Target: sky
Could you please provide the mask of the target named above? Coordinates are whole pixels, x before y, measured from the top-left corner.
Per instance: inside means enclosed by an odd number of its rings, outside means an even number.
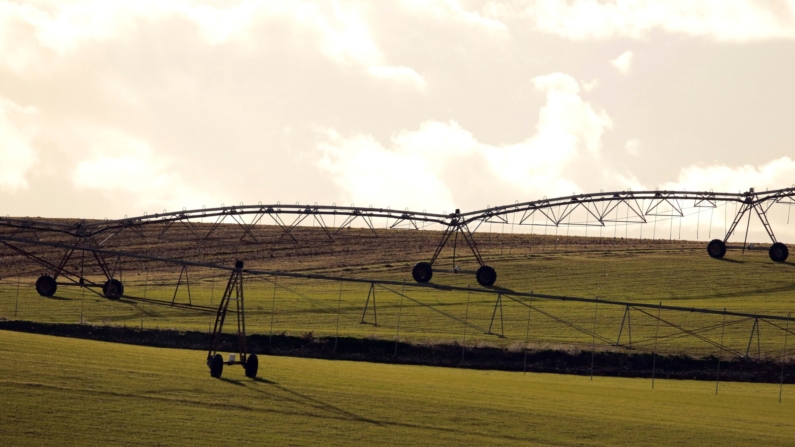
[[[595,191],[673,189],[728,191],[791,187],[795,181],[795,0],[462,1],[454,0],[334,1],[25,1],[0,1],[0,215],[101,218],[245,203],[311,203],[401,208],[433,212],[480,209],[489,206]]]

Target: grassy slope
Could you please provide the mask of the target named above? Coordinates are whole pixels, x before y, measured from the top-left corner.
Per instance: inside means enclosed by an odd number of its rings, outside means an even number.
[[[795,397],[790,386],[784,389],[784,402],[779,404],[777,385],[723,384],[717,397],[712,383],[681,381],[658,381],[652,391],[649,380],[594,378],[494,372],[281,358],[261,358],[260,381],[245,380],[242,369],[227,367],[222,381],[211,379],[203,362],[204,352],[145,348],[0,331],[0,445],[344,445],[716,445],[792,445],[795,440]]]
[[[572,251],[572,246],[559,245],[557,253],[536,244],[533,251],[512,252],[495,250],[489,255],[500,276],[498,285],[513,290],[628,301],[733,310],[783,315],[795,308],[795,286],[792,263],[774,264],[764,251],[739,252],[731,250],[724,261],[711,260],[703,249],[681,244],[661,244],[657,246],[591,246],[586,253]],[[527,328],[527,309],[507,299],[503,308],[506,339],[486,334],[493,314],[495,296],[471,294],[468,309],[466,294],[447,293],[406,288],[405,293],[417,303],[384,290],[378,290],[378,327],[359,324],[369,286],[343,284],[340,298],[340,284],[319,281],[279,279],[274,303],[274,283],[251,278],[245,287],[249,332],[268,333],[271,329],[271,309],[275,309],[273,331],[298,334],[335,335],[338,305],[340,310],[340,335],[394,337],[400,317],[402,339],[457,341],[463,340],[463,324],[433,310],[439,310],[478,326],[468,329],[467,341],[509,345],[523,344]],[[131,302],[112,302],[87,292],[84,299],[81,289],[62,287],[53,299],[38,297],[31,283],[22,285],[16,318],[56,322],[78,322],[82,311],[84,322],[168,327],[205,330],[214,317],[210,314]],[[530,342],[537,345],[577,343],[591,345],[591,337],[538,313],[531,315]],[[179,269],[168,274],[162,271],[146,276],[145,272],[125,272],[126,293],[142,297],[146,283],[146,297],[171,302]],[[352,269],[328,268],[311,271],[348,276],[402,280],[409,277],[410,264],[389,266],[375,262]],[[571,303],[537,301],[534,306],[589,330],[593,327],[594,306]],[[193,270],[191,291],[193,304],[217,305],[226,278],[219,276],[212,280],[212,273]],[[715,347],[691,337],[676,337],[677,330],[663,325],[661,351],[690,353],[698,355],[720,354]],[[716,342],[720,340],[721,316],[663,312],[663,318],[690,329],[715,325],[701,334]],[[601,306],[597,311],[597,333],[610,340],[616,340],[624,308]],[[633,346],[650,349],[656,328],[654,319],[637,312],[632,315]],[[748,320],[728,327],[724,336],[728,347],[744,354],[753,322]],[[783,331],[763,323],[759,351],[777,358],[783,345]],[[12,278],[0,282],[0,317],[14,318],[17,288]],[[436,274],[434,282],[474,286],[472,275]],[[178,302],[189,301],[184,283],[177,297]],[[440,268],[450,261],[441,259]],[[366,321],[374,321],[369,312]]]

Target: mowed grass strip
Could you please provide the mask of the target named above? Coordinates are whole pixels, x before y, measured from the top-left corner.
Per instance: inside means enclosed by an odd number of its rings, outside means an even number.
[[[242,368],[226,366],[222,380],[211,379],[204,363],[205,352],[149,348],[0,331],[0,445],[18,446],[33,445],[417,445],[700,445],[704,446],[745,445],[787,446],[795,444],[795,389],[785,386],[783,403],[778,403],[778,386],[726,383],[715,396],[714,383],[658,380],[654,391],[647,379],[618,379],[528,374],[269,357],[260,358],[260,380],[245,379]]]

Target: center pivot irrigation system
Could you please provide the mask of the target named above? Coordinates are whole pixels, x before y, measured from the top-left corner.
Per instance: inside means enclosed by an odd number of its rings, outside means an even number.
[[[256,378],[258,370],[258,357],[247,350],[244,296],[244,278],[253,277],[292,278],[342,283],[356,283],[370,285],[360,323],[364,324],[372,295],[373,326],[378,326],[374,290],[377,285],[458,322],[485,335],[505,337],[503,317],[503,299],[508,300],[569,327],[592,338],[592,351],[597,339],[612,347],[633,349],[653,341],[656,356],[660,323],[676,331],[665,336],[670,339],[687,336],[724,351],[741,358],[748,358],[755,339],[757,343],[757,355],[761,358],[761,343],[760,324],[767,323],[768,327],[785,334],[782,364],[786,355],[786,335],[795,333],[789,327],[789,323],[795,322],[795,317],[788,316],[667,305],[659,304],[543,294],[498,288],[465,287],[427,283],[408,283],[399,281],[344,277],[307,273],[244,269],[243,261],[238,260],[233,267],[201,262],[164,258],[141,254],[67,245],[58,243],[0,236],[0,243],[73,250],[114,258],[117,263],[136,261],[151,261],[181,266],[206,268],[229,273],[229,278],[218,308],[192,306],[197,310],[215,313],[215,320],[206,361],[212,377],[220,378],[225,365],[241,365],[247,377]],[[443,292],[475,293],[496,298],[488,329],[459,318],[409,296],[404,292],[405,288],[432,290]],[[536,305],[541,301],[559,301],[594,305],[594,326],[592,330],[574,322],[565,320],[550,313]],[[753,322],[745,351],[724,344],[722,335],[720,344],[706,336],[705,332],[744,322]],[[596,332],[596,306],[605,306],[619,309],[623,313],[615,341]],[[238,351],[225,361],[219,350],[222,346],[222,330],[232,301],[236,303],[233,311],[237,320]],[[683,314],[702,314],[723,317],[723,323],[694,329],[689,329],[660,315],[661,311]],[[657,328],[654,337],[633,341],[631,314],[655,319]],[[156,300],[124,295],[125,300],[155,304]],[[524,339],[527,350],[527,332]]]
[[[379,208],[349,207],[330,205],[245,205],[170,212],[113,220],[69,223],[38,219],[0,218],[0,226],[11,230],[8,236],[31,236],[36,240],[41,233],[64,235],[67,243],[79,249],[67,249],[56,265],[8,241],[1,242],[19,254],[34,260],[53,272],[37,279],[36,290],[43,296],[53,296],[59,285],[75,285],[100,288],[107,298],[116,299],[124,294],[123,283],[114,277],[119,263],[109,263],[100,251],[79,250],[107,248],[106,242],[123,231],[132,231],[144,237],[143,226],[160,223],[162,229],[157,238],[162,238],[174,225],[183,226],[195,240],[208,240],[224,222],[230,223],[240,231],[240,240],[261,244],[255,230],[269,220],[283,231],[279,237],[298,244],[296,228],[309,222],[322,229],[327,241],[332,241],[358,220],[371,230],[372,236],[377,237],[377,220],[385,222],[382,228],[419,230],[433,225],[443,231],[430,260],[417,263],[412,270],[412,278],[419,283],[428,283],[433,277],[434,265],[445,247],[452,242],[453,256],[453,273],[474,273],[478,284],[491,287],[496,281],[497,273],[483,258],[473,235],[484,223],[536,227],[602,227],[607,225],[656,223],[658,217],[673,219],[685,217],[685,206],[691,202],[694,209],[712,208],[733,203],[738,207],[724,237],[710,241],[706,250],[712,258],[724,258],[729,239],[747,215],[744,248],[752,214],[757,216],[772,242],[768,253],[774,262],[784,262],[788,256],[788,247],[777,240],[767,214],[774,204],[795,205],[795,187],[759,192],[752,188],[743,193],[692,192],[684,191],[630,191],[584,194],[505,205],[471,212],[433,213]],[[68,271],[66,265],[76,251],[95,257],[105,278],[98,283],[86,279],[82,273]],[[471,252],[478,266],[475,272],[467,271],[455,264],[459,235]],[[209,220],[210,225],[196,225]],[[69,282],[57,281],[64,276]]]

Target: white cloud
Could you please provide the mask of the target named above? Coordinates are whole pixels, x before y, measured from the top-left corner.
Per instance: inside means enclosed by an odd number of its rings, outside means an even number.
[[[703,1],[681,0],[622,0],[602,1],[596,0],[554,1],[525,0],[508,3],[492,1],[484,8],[488,16],[503,20],[521,18],[530,20],[536,30],[572,39],[628,37],[638,39],[643,38],[657,30],[680,34],[711,37],[718,40],[735,41],[747,41],[769,39],[795,39],[795,6],[791,0],[782,2],[757,2],[749,0],[709,0]]]
[[[611,60],[610,62],[620,73],[625,74],[629,72],[631,65],[633,54],[631,51],[626,51],[615,59]]]
[[[245,1],[226,8],[219,8],[188,1],[169,2],[124,0],[111,2],[99,0],[90,0],[66,3],[46,0],[32,4],[13,4],[4,2],[0,11],[0,16],[6,24],[23,24],[33,28],[36,40],[41,47],[51,50],[62,56],[90,42],[104,42],[121,38],[135,32],[141,22],[154,22],[176,18],[186,19],[196,25],[199,31],[209,44],[214,45],[224,43],[236,38],[246,38],[252,26],[269,19],[280,19],[303,24],[308,28],[318,29],[327,34],[331,34],[335,31],[315,5],[294,0],[287,0],[279,2],[255,1]]]
[[[630,155],[635,156],[639,155],[640,147],[640,141],[637,139],[631,139],[626,142],[626,143],[624,147],[626,152]]]
[[[116,190],[131,192],[141,192],[149,190],[159,190],[172,183],[173,177],[163,172],[168,163],[164,160],[156,159],[149,145],[144,141],[133,137],[117,130],[105,129],[83,130],[89,142],[90,157],[78,162],[72,174],[72,180],[77,189],[91,189],[111,191]]]
[[[479,13],[467,10],[456,0],[402,0],[402,5],[417,15],[423,15],[433,17],[441,20],[459,22],[467,25],[480,27],[491,32],[503,33],[507,31],[508,27],[503,23],[495,18],[485,17]]]
[[[380,79],[387,79],[399,83],[410,85],[420,90],[424,90],[426,86],[424,78],[411,68],[400,66],[374,66],[367,69],[368,74]]]
[[[622,190],[628,190],[639,191],[645,190],[649,189],[645,187],[633,173],[629,172],[623,173],[613,172],[609,172],[608,175],[612,177],[616,181],[616,185],[619,185]]]
[[[14,192],[20,189],[28,189],[27,175],[36,162],[37,157],[31,142],[33,129],[26,122],[25,117],[36,113],[35,109],[28,107],[22,107],[7,99],[0,97],[0,191]]]
[[[384,63],[384,57],[372,38],[368,27],[364,19],[354,10],[344,11],[334,2],[335,10],[334,22],[321,15],[313,17],[317,29],[321,34],[321,47],[326,55],[341,62],[356,63],[366,66],[380,65]]]
[[[590,81],[580,81],[580,84],[583,90],[583,91],[588,92],[592,91],[597,88],[599,84],[598,79],[593,79]]]
[[[437,176],[436,167],[419,148],[403,147],[396,150],[388,150],[370,136],[359,135],[346,139],[333,131],[326,131],[327,141],[318,146],[324,153],[319,165],[332,173],[336,183],[346,194],[345,200],[363,206],[373,205],[381,207],[389,205],[394,206],[420,206],[430,210],[449,209],[453,201],[450,191],[441,179]]]
[[[576,80],[568,75],[558,72],[532,79],[537,89],[546,92],[547,102],[540,112],[537,138],[542,141],[555,142],[552,146],[560,148],[569,146],[576,147],[581,143],[584,148],[594,156],[598,156],[601,146],[600,139],[605,130],[612,127],[612,122],[604,110],[597,112],[579,96],[579,86]],[[562,143],[574,137],[573,144],[567,145]]]
[[[97,87],[105,92],[108,96],[117,100],[123,104],[135,107],[139,107],[142,105],[142,101],[136,91],[129,85],[120,79],[106,79]],[[180,86],[184,86],[187,82],[179,83]]]
[[[138,206],[166,206],[174,208],[192,204],[215,203],[217,199],[185,183],[175,169],[175,162],[166,157],[157,155],[147,142],[116,129],[91,129],[80,129],[83,138],[87,143],[89,155],[77,163],[71,174],[71,181],[76,190],[93,190],[113,197],[121,193],[129,193]]]
[[[133,31],[136,26],[136,19],[159,14],[161,8],[147,8],[146,3],[124,2],[78,2],[70,4],[44,1],[36,4],[19,4],[4,2],[0,8],[0,22],[7,26],[24,26],[31,27],[36,41],[40,46],[61,56],[75,49],[82,44],[92,41],[105,41]]]
[[[191,1],[164,2],[127,0],[110,2],[98,0],[69,3],[45,1],[34,4],[0,3],[0,63],[19,73],[34,66],[42,60],[54,57],[67,57],[82,46],[123,39],[134,34],[143,23],[153,23],[168,20],[183,20],[195,25],[205,44],[212,46],[233,42],[244,47],[255,47],[260,43],[255,33],[263,29],[273,29],[275,24],[287,25],[288,29],[281,38],[301,43],[308,41],[325,57],[343,66],[356,66],[375,69],[365,71],[379,78],[404,83],[409,70],[413,75],[412,84],[425,83],[417,73],[407,67],[388,67],[386,58],[373,40],[367,22],[354,5],[342,5],[335,1],[331,12],[323,10],[315,2],[296,0],[269,1],[265,0],[242,1],[227,7],[215,7]],[[384,75],[383,68],[393,68],[391,75]]]
[[[789,187],[793,185],[795,177],[795,160],[788,157],[782,157],[758,166],[746,165],[731,167],[717,163],[709,165],[694,165],[682,169],[676,181],[667,183],[661,186],[661,189],[681,189],[705,191],[709,190],[725,192],[733,192],[746,191],[753,186],[758,191],[766,188],[777,189]]]
[[[529,195],[568,194],[578,189],[578,177],[570,168],[582,159],[599,160],[602,134],[613,125],[604,111],[597,111],[579,96],[579,86],[572,77],[559,72],[534,78],[533,82],[537,89],[546,94],[546,104],[541,108],[535,134],[522,142],[499,146],[482,143],[456,122],[425,121],[416,131],[404,130],[394,134],[388,148],[366,135],[343,136],[332,130],[324,130],[325,140],[318,147],[324,153],[319,165],[331,173],[336,183],[346,194],[346,199],[356,203],[419,207],[431,210],[449,210],[456,206],[462,207],[471,206],[472,197],[467,197],[467,188],[483,191],[480,200],[499,200],[493,193],[494,184],[506,186],[511,192]]]

